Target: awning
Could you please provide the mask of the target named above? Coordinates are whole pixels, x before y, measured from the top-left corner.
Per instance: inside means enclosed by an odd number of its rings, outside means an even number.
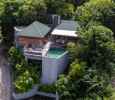
[[[54,29],[51,34],[54,35],[62,36],[73,37],[78,37],[78,34],[77,36],[76,31],[66,30],[62,30]]]

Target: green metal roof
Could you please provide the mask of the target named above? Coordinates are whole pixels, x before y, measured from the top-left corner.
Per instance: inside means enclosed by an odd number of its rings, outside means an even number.
[[[44,37],[50,30],[50,28],[48,26],[37,21],[34,22],[25,28],[21,30],[23,31],[18,32],[20,33],[17,34],[21,36],[34,37]]]
[[[61,24],[60,24],[54,29],[63,30],[67,30],[74,31],[78,31],[76,30],[80,27],[78,23],[78,22],[71,20],[63,20],[62,19]]]

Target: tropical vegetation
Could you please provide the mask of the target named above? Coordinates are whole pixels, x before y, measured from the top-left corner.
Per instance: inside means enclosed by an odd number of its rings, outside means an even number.
[[[66,48],[69,52],[70,58],[69,67],[66,73],[60,76],[55,84],[56,88],[49,86],[41,86],[41,90],[48,92],[51,92],[50,89],[55,90],[59,93],[61,100],[113,100],[115,99],[113,95],[114,91],[111,82],[115,74],[115,17],[115,0],[0,0],[0,23],[3,41],[3,45],[4,43],[9,49],[14,43],[14,25],[27,25],[34,21],[34,20],[38,20],[44,23],[48,23],[48,15],[52,14],[56,14],[60,15],[64,19],[74,19],[79,22],[80,26],[79,31],[79,38],[77,43],[72,42],[68,43]],[[19,92],[23,91],[27,91],[34,84],[38,82],[39,76],[39,72],[36,66],[28,63],[20,52],[16,48],[12,47],[9,52],[10,59],[11,61],[11,65],[13,69],[14,79],[14,84],[16,88]]]
[[[21,92],[25,92],[33,88],[33,86],[39,83],[40,77],[40,69],[39,67],[41,66],[33,64],[27,62],[27,60],[25,60],[25,58],[20,51],[21,50],[14,48],[16,47],[11,47],[9,51],[10,64],[12,67],[12,72],[13,70],[12,76],[13,80],[13,84],[15,91],[19,93]]]

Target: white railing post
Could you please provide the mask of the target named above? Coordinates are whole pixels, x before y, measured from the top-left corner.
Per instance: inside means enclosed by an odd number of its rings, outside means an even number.
[[[48,51],[50,48],[51,42],[49,40],[49,43],[48,41],[44,47],[42,54],[42,56],[45,56]]]

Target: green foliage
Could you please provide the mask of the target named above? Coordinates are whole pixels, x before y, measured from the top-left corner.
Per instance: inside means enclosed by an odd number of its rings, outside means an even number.
[[[86,68],[86,64],[84,62],[80,62],[80,63],[76,60],[71,66],[69,73],[67,76],[63,75],[60,76],[59,79],[56,84],[56,88],[59,93],[61,98],[63,99],[61,100],[66,100],[68,98],[70,100],[76,99],[78,95],[76,92],[76,91],[78,91],[80,92],[78,93],[82,93],[78,90],[77,89],[79,89],[74,87],[74,86],[76,82],[75,81],[79,80],[83,75],[84,71],[85,66]],[[76,90],[75,92],[75,88]]]
[[[23,62],[25,59],[25,58],[22,54],[20,50],[15,48],[16,47],[11,47],[8,53],[12,62],[12,64],[14,64],[15,66],[15,64]]]
[[[52,85],[40,85],[38,89],[38,91],[40,91],[48,93],[56,93],[56,88],[55,84],[50,84]]]
[[[100,23],[100,18],[99,20],[95,19],[92,20],[91,17],[89,17],[90,14],[87,13],[88,17],[90,19],[84,18],[83,23],[84,22],[88,22],[88,24],[83,26],[80,30],[79,33],[80,38],[77,44],[71,43],[68,44],[67,48],[69,51],[72,63],[71,64],[68,74],[60,76],[56,84],[57,91],[58,91],[62,100],[67,100],[67,99],[71,100],[75,100],[76,98],[79,100],[110,100],[111,98],[112,92],[113,92],[111,84],[111,77],[113,74],[115,70],[115,44],[114,35],[112,31],[108,28],[102,25],[102,23]],[[80,15],[77,16],[80,18]],[[88,20],[87,21],[84,21],[84,20]],[[95,3],[92,1],[91,1],[91,2]],[[83,9],[86,10],[88,9]],[[84,17],[83,15],[81,16]],[[82,23],[82,19],[81,22]]]
[[[69,51],[69,55],[70,61],[73,61],[76,57],[78,54],[80,49],[79,45],[74,43],[75,42],[69,42],[67,45],[67,50]]]
[[[94,20],[92,21],[98,21],[104,24],[105,25],[109,26],[110,28],[114,30],[112,27],[113,27],[114,23],[113,17],[114,19],[115,17],[115,13],[114,11],[115,7],[115,3],[112,2],[112,0],[90,0],[90,1],[81,6],[77,8],[76,17],[77,19],[81,21],[82,25],[87,25],[90,21]]]
[[[82,58],[88,62],[89,66],[91,66],[95,68],[99,71],[103,71],[100,73],[104,72],[103,73],[105,72],[109,74],[110,75],[111,75],[113,70],[114,70],[114,68],[115,60],[114,62],[115,56],[115,45],[113,36],[113,32],[109,29],[103,26],[92,26],[82,34],[81,35],[86,38],[82,38],[85,44],[84,43],[84,47],[86,44],[87,48],[87,50],[86,48],[84,54],[81,54],[86,56],[84,58],[84,56],[82,57],[81,55]]]
[[[17,64],[16,67],[15,71],[13,72],[14,80],[14,85],[17,93],[18,92],[25,92],[32,88],[34,84],[38,84],[39,82],[40,74],[38,69],[37,66],[28,66],[30,65],[26,66],[25,66]]]
[[[82,76],[85,70],[84,70],[86,66],[86,63],[84,62],[80,62],[80,64],[77,58],[71,65],[69,70],[69,74],[68,78],[73,79],[71,80],[76,80],[78,78]]]
[[[112,91],[110,83],[111,81],[111,77],[114,72],[115,62],[115,41],[113,35],[113,30],[115,33],[115,5],[114,0],[79,0],[75,1],[67,0],[9,0],[0,0],[0,17],[2,28],[2,33],[4,40],[8,40],[7,43],[11,43],[8,41],[13,38],[13,34],[14,32],[13,27],[16,21],[20,25],[26,25],[30,23],[35,20],[46,21],[43,16],[46,16],[47,13],[53,14],[57,14],[61,15],[65,19],[69,19],[74,18],[76,11],[76,19],[80,21],[81,26],[81,30],[79,32],[79,39],[78,43],[71,43],[71,42],[67,44],[67,49],[70,55],[70,67],[67,75],[61,75],[57,81],[56,85],[42,85],[40,88],[41,91],[49,92],[53,92],[58,91],[62,100],[111,100],[111,93]],[[10,60],[12,67],[13,65],[14,83],[17,92],[24,92],[29,90],[33,85],[37,83],[40,75],[39,70],[37,66],[32,64],[28,64],[24,57],[18,49],[12,47],[9,52]],[[112,31],[109,29],[111,27]],[[79,4],[82,6],[78,6]],[[80,4],[84,3],[83,5]],[[76,5],[77,2],[77,6]],[[76,10],[77,7],[77,11]]]
[[[105,99],[103,98],[108,98],[107,100],[110,98],[111,97],[111,93],[112,89],[111,85],[107,85],[109,84],[109,80],[108,79],[104,80],[109,76],[101,76],[97,74],[99,73],[95,70],[89,68],[86,64],[87,63],[81,62],[81,64],[77,63],[80,67],[80,65],[86,69],[80,73],[77,72],[81,72],[79,70],[79,68],[75,70],[74,67],[76,68],[76,66],[73,66],[72,70],[70,70],[69,74],[67,76],[63,75],[59,77],[59,79],[56,84],[57,91],[59,92],[61,99],[62,100],[67,100],[67,99],[71,100],[75,100],[77,98],[79,100],[98,100],[98,99],[102,100],[102,99],[106,100],[107,99]],[[78,79],[78,73],[80,76]],[[74,73],[73,71],[74,69]],[[74,75],[74,79],[73,77]]]
[[[114,10],[115,4],[110,0],[90,0],[90,1],[85,3],[85,4],[78,7],[77,10],[77,14],[76,18],[80,21],[81,25],[82,25],[80,30],[79,33],[80,38],[77,44],[73,43],[68,43],[67,48],[69,52],[71,61],[71,65],[68,73],[69,74],[60,76],[56,84],[57,91],[58,91],[62,100],[107,100],[111,100],[111,96],[113,91],[112,88],[110,81],[111,83],[111,77],[115,71],[114,66],[115,68],[115,46],[114,33],[108,28],[102,25],[105,25],[110,27],[107,19],[111,20],[109,22],[113,20],[114,16]]]
[[[73,4],[68,3],[64,3],[64,5],[60,8],[57,10],[57,14],[61,15],[64,19],[66,19],[73,18],[75,13],[74,9],[75,9]]]
[[[33,65],[28,63],[25,59],[25,58],[20,51],[21,50],[14,48],[16,47],[11,47],[11,49],[9,51],[10,64],[11,64],[13,71],[12,69],[13,73],[12,71],[13,78],[13,82],[17,93],[18,92],[25,92],[32,88],[32,87],[34,84],[38,84],[40,79],[38,78],[40,78],[40,74],[39,65]]]
[[[61,15],[61,17],[65,19],[69,19],[74,18],[75,8],[73,2],[68,1],[64,0],[46,0],[47,7],[47,11],[48,13]]]
[[[48,9],[47,8],[48,12],[48,13],[55,14],[56,14],[57,10],[63,6],[64,2],[64,0],[47,0],[45,1]]]
[[[35,76],[37,75],[34,73],[36,75],[32,75],[32,73],[30,71],[26,70],[26,71],[22,73],[22,74],[18,76],[14,83],[16,90],[16,92],[25,92],[32,88],[33,85],[37,83],[36,80],[37,78],[34,79]],[[35,70],[34,69],[34,71],[35,71]],[[34,77],[33,77],[33,76],[34,76]]]
[[[11,1],[7,0],[1,0],[0,3],[1,7],[0,5],[1,12],[0,10],[0,20],[1,24],[0,22],[2,32],[3,40],[4,41],[2,41],[4,45],[7,45],[8,50],[10,46],[13,45],[14,41],[14,27],[16,23],[15,16],[16,18],[16,13],[19,7],[17,0],[9,0]]]
[[[44,0],[25,0],[20,3],[20,7],[17,13],[18,13],[17,22],[19,24],[21,24],[26,25],[31,23],[35,20],[42,20],[40,15],[44,15],[46,11],[47,8]]]

